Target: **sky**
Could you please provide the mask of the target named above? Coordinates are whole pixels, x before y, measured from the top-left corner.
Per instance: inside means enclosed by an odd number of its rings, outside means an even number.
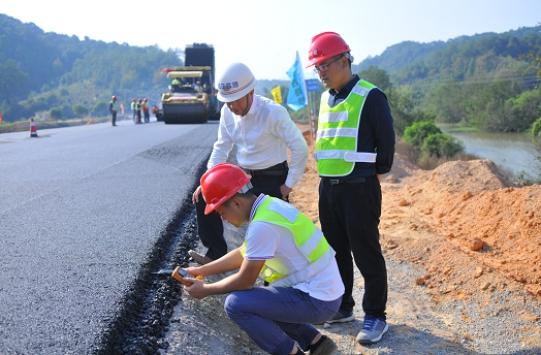
[[[210,43],[215,47],[218,76],[231,63],[242,62],[249,66],[258,79],[287,79],[287,71],[294,61],[295,51],[299,51],[303,63],[307,63],[307,54],[312,36],[324,31],[338,31],[350,46],[356,64],[368,56],[380,55],[388,46],[407,40],[420,42],[443,41],[460,36],[488,32],[503,32],[521,27],[541,25],[541,0],[407,0],[326,0],[283,0],[263,1],[233,0],[211,1],[159,0],[155,2],[138,0],[125,1],[103,0],[0,0],[0,13],[14,17],[26,23],[32,22],[45,31],[111,42],[126,43],[137,46],[156,45],[163,49],[180,48],[192,43]]]

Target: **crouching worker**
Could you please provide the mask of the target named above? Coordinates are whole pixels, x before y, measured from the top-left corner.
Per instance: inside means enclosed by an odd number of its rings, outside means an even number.
[[[307,217],[290,204],[279,199],[263,194],[257,196],[250,192],[250,177],[241,168],[224,162],[209,169],[201,178],[201,191],[206,204],[205,213],[218,212],[222,218],[236,226],[248,223],[248,227],[243,245],[220,258],[202,266],[186,268],[192,276],[206,276],[235,270],[239,271],[213,283],[207,283],[194,279],[193,285],[184,288],[191,296],[200,299],[210,295],[230,293],[225,299],[225,311],[230,319],[239,325],[259,347],[272,354],[303,354],[306,350],[313,354],[332,354],[337,348],[331,339],[321,334],[312,324],[321,323],[331,318],[339,309],[344,289],[334,256],[335,252],[329,245],[322,233]],[[259,275],[269,286],[254,286]]]

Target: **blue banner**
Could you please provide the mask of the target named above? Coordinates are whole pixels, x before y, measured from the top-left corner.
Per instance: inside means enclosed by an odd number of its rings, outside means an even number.
[[[306,106],[307,106],[307,96],[304,78],[303,71],[298,51],[297,50],[295,62],[292,67],[288,70],[287,74],[291,80],[288,93],[287,100],[287,106],[296,111]]]

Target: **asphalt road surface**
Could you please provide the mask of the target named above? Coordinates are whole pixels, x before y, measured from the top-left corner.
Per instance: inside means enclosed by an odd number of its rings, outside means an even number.
[[[84,354],[93,352],[103,332],[118,312],[123,295],[127,293],[147,255],[193,185],[197,168],[205,161],[216,137],[217,122],[201,125],[166,125],[159,123],[136,125],[122,120],[117,128],[102,124],[38,131],[40,138],[29,138],[27,132],[0,134],[0,354]]]

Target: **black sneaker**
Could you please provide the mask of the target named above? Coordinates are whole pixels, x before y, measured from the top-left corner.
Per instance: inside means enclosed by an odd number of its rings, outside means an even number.
[[[354,320],[355,318],[352,311],[345,311],[339,310],[333,317],[325,322],[325,323],[329,324],[336,323],[341,323],[350,322]]]
[[[322,335],[320,339],[314,344],[309,346],[309,354],[312,355],[328,355],[332,354],[337,350],[337,346],[332,339],[331,339],[325,335]]]

